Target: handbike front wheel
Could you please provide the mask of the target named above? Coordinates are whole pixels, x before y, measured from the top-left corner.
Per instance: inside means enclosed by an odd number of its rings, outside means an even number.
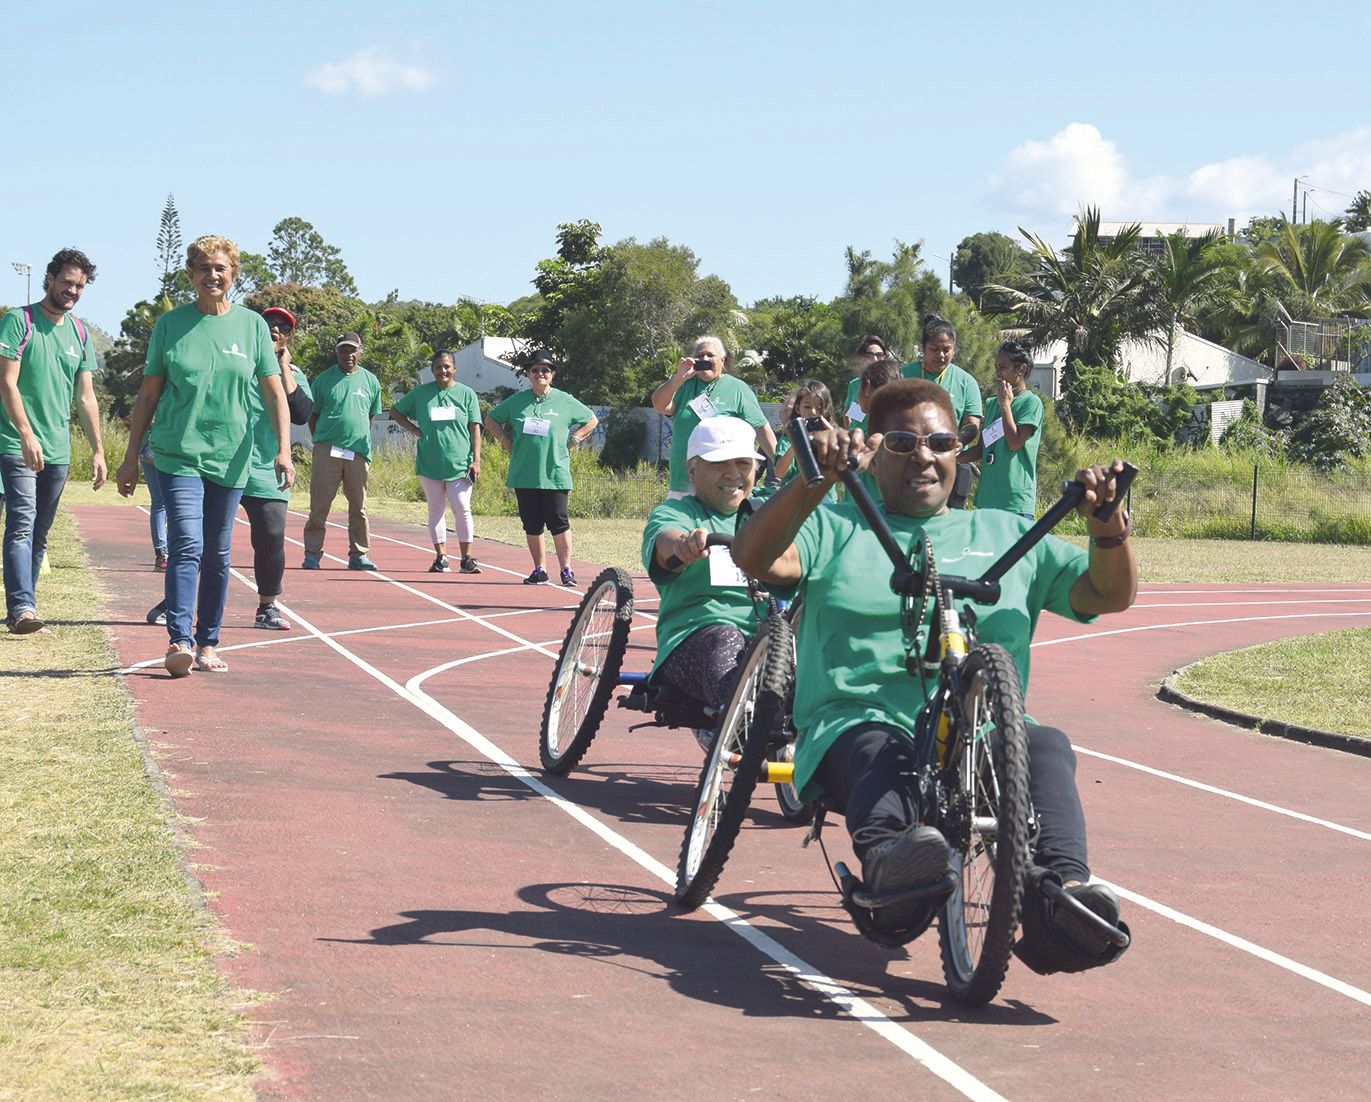
[[[977,646],[962,665],[960,710],[942,775],[947,788],[948,814],[942,826],[960,866],[957,884],[943,909],[939,927],[943,971],[951,996],[965,1005],[980,1006],[995,997],[1006,974],[1019,919],[1025,872],[1029,858],[1030,811],[1027,744],[1022,692],[1017,669],[1007,651],[996,645]]]
[[[632,581],[624,571],[612,568],[604,570],[590,585],[567,630],[547,694],[540,733],[539,749],[542,766],[552,774],[565,775],[582,759],[597,731],[617,683],[624,656],[633,608]]]
[[[712,748],[701,772],[691,819],[685,834],[678,863],[676,897],[684,909],[693,910],[707,899],[723,870],[742,823],[769,747],[780,728],[793,671],[791,629],[781,616],[774,613],[768,617],[741,656],[734,690],[717,724]]]

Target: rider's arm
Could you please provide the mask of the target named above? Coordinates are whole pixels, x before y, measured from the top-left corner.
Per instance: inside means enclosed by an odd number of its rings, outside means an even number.
[[[743,524],[734,538],[732,556],[738,567],[750,576],[770,585],[783,586],[798,583],[802,576],[802,565],[794,540],[805,520],[826,497],[832,482],[827,480],[812,489],[799,477],[786,483]]]
[[[1100,503],[1114,497],[1114,483],[1106,479],[1104,467],[1095,467],[1077,472],[1077,479],[1088,487],[1081,508],[1087,519],[1087,528],[1091,538],[1087,571],[1078,578],[1071,590],[1070,601],[1073,610],[1083,616],[1123,611],[1131,606],[1137,595],[1138,569],[1130,538],[1112,546],[1100,547],[1096,543],[1126,533],[1124,512],[1121,507],[1106,523],[1096,520],[1089,512]],[[1115,461],[1116,468],[1121,469],[1120,461]]]
[[[654,542],[654,564],[661,569],[677,574],[707,554],[706,542],[709,532],[703,528],[697,528],[688,532],[669,527],[658,534]]]

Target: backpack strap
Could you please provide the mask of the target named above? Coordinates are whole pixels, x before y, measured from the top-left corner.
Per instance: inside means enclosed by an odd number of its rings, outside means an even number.
[[[17,360],[21,358],[31,338],[33,332],[32,305],[26,305],[22,308],[25,324],[24,336],[17,349],[15,359]],[[89,334],[84,324],[73,314],[68,315],[78,336],[83,359]]]

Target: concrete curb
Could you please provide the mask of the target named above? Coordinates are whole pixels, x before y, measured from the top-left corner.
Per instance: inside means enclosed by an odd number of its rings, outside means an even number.
[[[1333,733],[1267,718],[1259,717],[1193,698],[1176,688],[1174,682],[1188,669],[1188,665],[1176,670],[1164,680],[1157,693],[1159,699],[1183,708],[1241,727],[1304,744],[1313,745],[1371,758],[1371,738],[1364,739],[1340,733]]]

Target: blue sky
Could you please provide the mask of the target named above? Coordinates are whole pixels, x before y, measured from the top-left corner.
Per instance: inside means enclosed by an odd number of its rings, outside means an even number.
[[[156,287],[154,240],[165,195],[175,193],[185,238],[216,231],[262,253],[279,218],[298,214],[341,249],[363,296],[506,302],[527,292],[534,263],[553,251],[556,224],[586,216],[603,224],[606,239],[665,237],[687,245],[747,303],[769,294],[837,294],[846,245],[887,254],[895,240],[922,240],[933,267],[968,233],[1024,225],[1060,242],[1081,203],[1100,203],[1106,218],[1218,220],[1289,208],[1292,177],[1308,174],[1311,216],[1340,212],[1356,189],[1371,186],[1371,123],[1361,54],[1371,36],[1371,7],[1336,2],[1308,10],[1267,3],[1019,4],[616,3],[488,5],[309,1],[226,5],[32,4],[4,15],[4,80],[11,167],[0,178],[0,303],[24,297],[11,260],[41,266],[62,245],[84,247],[100,268],[79,312],[114,332],[127,307]]]

